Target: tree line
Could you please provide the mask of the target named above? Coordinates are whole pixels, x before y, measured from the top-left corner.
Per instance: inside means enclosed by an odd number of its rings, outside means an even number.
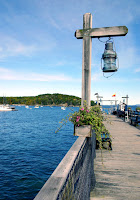
[[[81,98],[75,96],[62,94],[55,93],[53,94],[43,94],[36,96],[32,96],[14,97],[0,97],[0,104],[8,104],[13,105],[17,104],[26,105],[37,105],[35,104],[42,105],[61,105],[65,104],[65,106],[80,106],[81,104]],[[95,104],[94,101],[91,101],[91,105],[93,105]]]

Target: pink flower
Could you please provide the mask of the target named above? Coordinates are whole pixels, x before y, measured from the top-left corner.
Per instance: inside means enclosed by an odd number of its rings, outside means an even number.
[[[78,122],[80,118],[80,116],[77,116],[76,122]]]
[[[83,109],[85,108],[81,108],[81,111],[85,110]]]
[[[87,113],[89,113],[89,110],[86,110]]]

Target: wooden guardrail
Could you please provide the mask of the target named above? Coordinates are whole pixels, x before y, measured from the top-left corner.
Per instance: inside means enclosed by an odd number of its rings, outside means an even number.
[[[129,111],[129,115],[130,123],[135,126],[140,123],[140,112],[134,111]]]
[[[128,110],[128,116],[130,123],[131,124],[135,126],[139,124],[140,122],[140,112],[136,111],[134,111]],[[120,117],[125,118],[125,111],[123,111],[117,110],[117,116]]]
[[[88,138],[84,137],[79,137],[65,156],[56,169],[37,195],[34,200],[67,200],[65,199],[74,200],[72,199],[81,200],[89,200],[90,198],[90,192],[92,187],[95,183],[94,174],[94,168],[95,148],[96,144],[95,133],[94,134],[93,132],[92,137]]]

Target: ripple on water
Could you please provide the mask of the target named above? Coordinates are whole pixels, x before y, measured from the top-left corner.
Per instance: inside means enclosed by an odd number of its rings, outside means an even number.
[[[77,138],[73,136],[73,126],[70,122],[59,131],[56,135],[55,132],[59,125],[59,121],[71,112],[68,108],[64,111],[59,107],[55,107],[52,109],[49,107],[45,107],[37,109],[25,109],[25,107],[18,107],[18,112],[0,112],[0,139],[0,160],[1,158],[0,167],[0,199],[3,200],[22,200],[20,199],[32,200],[55,169],[61,160]],[[79,108],[73,108],[76,110]]]

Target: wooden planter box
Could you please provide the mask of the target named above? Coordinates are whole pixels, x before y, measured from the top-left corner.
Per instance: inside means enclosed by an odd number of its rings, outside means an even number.
[[[91,137],[92,135],[92,126],[90,125],[84,125],[82,126],[74,126],[74,135],[77,136],[87,137]]]

